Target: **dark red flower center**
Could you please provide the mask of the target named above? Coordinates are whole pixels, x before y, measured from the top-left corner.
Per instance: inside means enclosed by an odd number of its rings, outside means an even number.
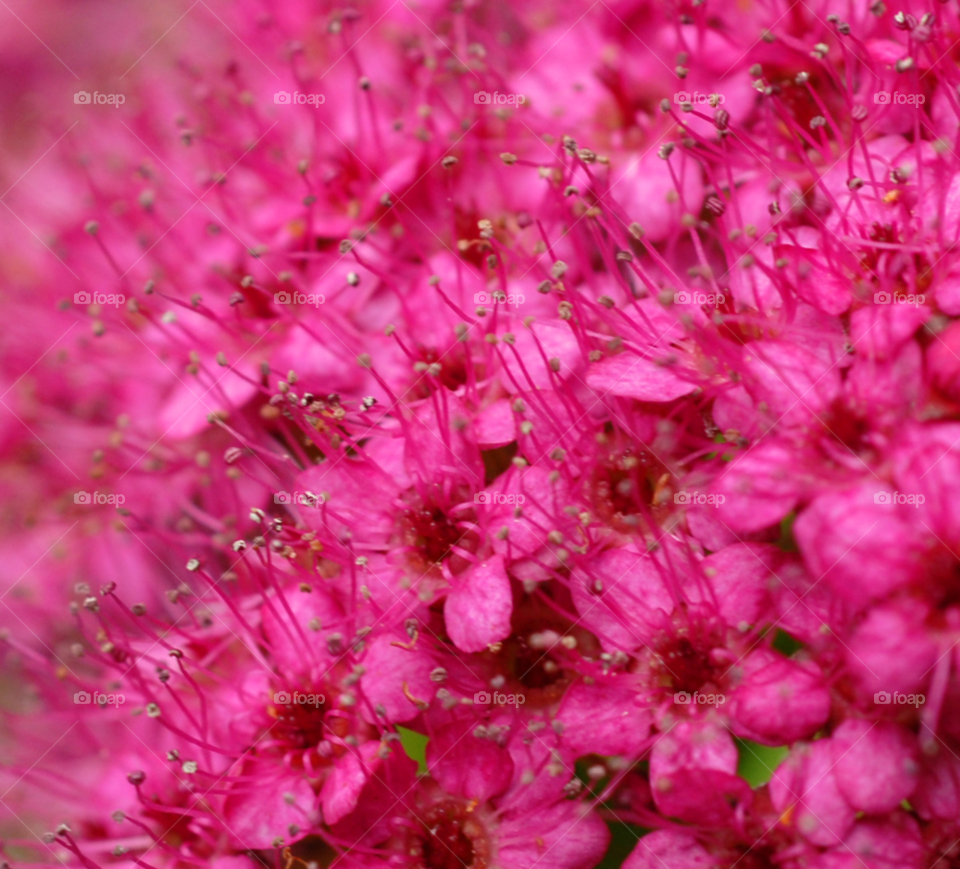
[[[276,721],[274,734],[279,741],[294,749],[306,749],[314,747],[329,735],[325,730],[325,705],[306,703],[292,703],[274,705]],[[298,696],[314,697],[318,695],[300,695]]]
[[[683,623],[663,636],[654,646],[653,667],[655,672],[659,674],[661,684],[675,691],[696,692],[708,683],[715,683],[721,674],[711,655],[713,649],[724,644],[722,635],[715,625],[694,622],[690,624]]]
[[[429,563],[440,563],[451,554],[451,548],[459,542],[464,535],[464,531],[456,525],[440,507],[428,504],[405,512],[403,521],[412,545],[419,548]]]
[[[444,799],[419,814],[419,830],[408,844],[409,854],[416,859],[412,865],[420,869],[487,869],[490,848],[484,825],[478,816],[476,804],[452,799]]]
[[[471,866],[474,860],[474,849],[472,840],[464,833],[462,819],[454,818],[439,823],[424,834],[421,838],[423,846],[423,865],[429,869],[463,869]]]
[[[599,516],[610,524],[635,526],[642,511],[652,506],[659,478],[665,471],[664,467],[649,451],[628,447],[611,450],[600,455],[591,480],[592,497],[594,508]]]
[[[471,491],[462,484],[454,484],[451,491],[444,491],[440,485],[434,483],[426,493],[411,487],[402,497],[406,507],[400,518],[400,529],[405,544],[415,550],[412,557],[419,569],[426,570],[431,566],[448,561],[451,572],[457,575],[471,563],[452,550],[457,547],[467,552],[474,552],[479,542],[479,536],[466,524],[476,518]]]
[[[441,366],[438,377],[442,385],[453,392],[467,382],[467,373],[463,345],[457,344],[452,349],[442,353],[436,348],[418,347],[418,354],[421,361],[428,365],[437,363]]]

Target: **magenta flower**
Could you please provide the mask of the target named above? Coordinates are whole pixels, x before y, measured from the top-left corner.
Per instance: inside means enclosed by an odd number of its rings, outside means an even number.
[[[10,9],[0,113],[6,124],[1,307],[11,328],[0,348],[0,472],[3,482],[1,852],[10,866],[425,869],[657,868],[920,869],[956,863],[960,824],[960,506],[960,180],[956,13],[949,4],[863,5],[763,3],[427,3],[296,4]]]

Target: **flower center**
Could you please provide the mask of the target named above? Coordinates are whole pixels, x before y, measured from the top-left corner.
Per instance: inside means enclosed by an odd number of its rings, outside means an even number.
[[[853,452],[859,454],[866,450],[869,446],[864,437],[870,432],[870,427],[867,421],[859,416],[841,399],[836,399],[826,415],[824,423],[827,434],[832,435]]]
[[[423,846],[423,864],[430,869],[461,869],[472,866],[474,859],[473,841],[463,832],[463,822],[456,818],[443,821],[427,831],[421,838]]]
[[[276,723],[274,732],[278,740],[294,749],[306,749],[314,747],[326,737],[324,714],[324,706],[317,703],[306,703],[294,702],[293,697],[298,701],[303,697],[310,699],[316,698],[318,695],[291,694],[291,703],[274,704]]]
[[[440,563],[451,554],[451,548],[465,535],[440,507],[433,505],[424,505],[418,508],[406,511],[404,515],[404,523],[412,544],[420,549],[426,560],[431,563]]]
[[[424,570],[433,565],[448,561],[451,572],[457,574],[469,566],[469,562],[452,551],[455,546],[468,552],[474,552],[479,542],[477,534],[460,523],[475,519],[475,511],[462,504],[473,500],[463,488],[455,486],[453,492],[443,498],[439,491],[423,496],[412,488],[402,497],[408,507],[401,515],[400,521],[401,533],[406,545],[415,549],[414,560],[423,563],[416,565]]]
[[[861,268],[865,278],[878,285],[877,275],[884,275],[893,281],[893,290],[898,293],[923,293],[929,288],[933,278],[933,268],[926,254],[880,248],[865,247],[860,256]],[[874,221],[867,235],[870,240],[893,246],[904,244],[896,227]]]
[[[681,625],[663,637],[654,647],[653,672],[658,675],[661,686],[669,686],[671,690],[694,692],[717,679],[717,669],[711,658],[711,651],[723,643],[713,626],[694,623]]]
[[[492,677],[489,688],[501,695],[523,695],[522,703],[527,707],[541,708],[559,702],[576,671],[581,655],[595,656],[602,651],[592,635],[558,613],[539,597],[534,595],[526,599],[522,612],[515,608],[511,635],[481,654],[484,661],[489,663],[489,673]],[[544,593],[552,594],[548,588]]]
[[[516,678],[524,687],[538,689],[546,688],[553,685],[563,678],[563,671],[553,658],[549,651],[542,648],[532,648],[527,639],[523,637],[510,637],[513,642],[513,647],[510,651],[513,658],[513,668]]]
[[[467,376],[465,360],[465,352],[459,344],[451,350],[441,354],[436,348],[418,347],[418,355],[425,364],[430,365],[437,363],[441,366],[438,376],[441,384],[449,390],[454,391],[467,382]]]
[[[487,869],[490,853],[490,846],[484,825],[477,815],[475,803],[465,803],[459,800],[446,799],[427,808],[420,816],[420,828],[409,845],[411,857],[420,858],[413,864],[420,869]]]
[[[611,525],[635,527],[642,508],[652,506],[659,477],[665,472],[665,468],[654,456],[642,449],[637,450],[629,446],[600,454],[591,482],[592,497],[597,514]]]

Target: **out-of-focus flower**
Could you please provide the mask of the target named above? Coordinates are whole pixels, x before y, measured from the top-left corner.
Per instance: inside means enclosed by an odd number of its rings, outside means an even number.
[[[34,42],[3,61],[32,99],[0,90],[6,151],[0,308],[12,327],[0,350],[0,477],[3,481],[3,849],[8,860],[87,866],[407,866],[418,869],[587,869],[626,851],[612,831],[636,837],[624,867],[918,867],[956,859],[960,691],[958,354],[960,186],[954,21],[948,10],[869,4],[841,19],[830,4],[481,3],[217,4],[171,10],[6,11]]]

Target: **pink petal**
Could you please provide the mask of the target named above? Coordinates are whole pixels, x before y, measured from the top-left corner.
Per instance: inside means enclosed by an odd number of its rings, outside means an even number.
[[[304,776],[283,772],[282,767],[264,763],[248,763],[242,767],[245,776],[255,776],[257,783],[255,789],[245,782],[237,786],[238,793],[227,796],[224,802],[224,818],[243,848],[268,848],[276,837],[289,838],[289,826],[294,825],[304,828],[310,826],[315,794]]]
[[[368,778],[368,770],[375,771],[379,764],[377,756],[379,742],[370,742],[361,746],[361,758],[352,749],[338,759],[326,779],[319,795],[324,821],[329,824],[334,824],[351,812],[356,806],[361,792]]]
[[[636,692],[629,689],[603,685],[589,686],[579,683],[567,689],[556,717],[563,725],[561,744],[576,757],[590,753],[605,755],[627,755],[638,751],[648,739],[651,723],[650,713],[635,702]]]
[[[376,637],[370,643],[363,660],[365,671],[361,679],[361,685],[366,696],[373,708],[382,707],[387,721],[404,722],[415,718],[421,711],[411,697],[428,703],[432,700],[437,686],[430,679],[429,673],[433,667],[432,659],[421,649],[416,646],[409,648],[410,637],[399,631],[390,631]],[[384,719],[374,719],[370,710],[364,703],[361,707],[362,714],[371,724]]]
[[[624,352],[592,365],[586,379],[587,385],[601,396],[609,394],[653,402],[667,402],[691,393],[697,388],[695,384],[680,378],[668,368],[634,354]]]
[[[667,866],[671,869],[707,869],[718,864],[703,847],[690,834],[673,830],[658,830],[642,837],[626,860],[622,865],[622,869],[662,869]]]
[[[447,632],[458,649],[467,652],[479,652],[484,650],[492,643],[505,639],[511,632],[510,622],[513,606],[510,584],[502,556],[496,555],[487,561],[473,567],[457,578],[454,587],[448,594],[444,608],[444,613]]]
[[[835,730],[832,740],[836,779],[845,797],[855,809],[871,813],[889,812],[910,796],[916,785],[919,771],[915,737],[891,722],[874,722],[857,719],[847,719]]]
[[[499,399],[488,406],[478,413],[474,420],[474,435],[479,446],[486,449],[503,446],[512,442],[517,439],[517,430],[516,419],[512,410],[510,401],[506,399]]]
[[[588,869],[596,865],[606,850],[610,839],[609,829],[590,809],[581,803],[565,801],[518,818],[507,820],[499,828],[500,841],[508,840],[509,844],[500,846],[498,863],[506,869]]]
[[[474,735],[475,721],[460,721],[440,728],[427,745],[426,760],[431,774],[440,784],[447,793],[461,796],[483,802],[503,792],[510,784],[513,774],[513,761],[508,750],[499,747],[489,739],[482,739]]]
[[[834,761],[829,740],[819,740],[810,744],[801,744],[795,747],[789,758],[777,768],[770,782],[770,795],[776,809],[783,813],[791,806],[795,806],[791,821],[798,831],[814,844],[827,847],[839,844],[855,822],[855,812],[840,793],[834,773]]]

